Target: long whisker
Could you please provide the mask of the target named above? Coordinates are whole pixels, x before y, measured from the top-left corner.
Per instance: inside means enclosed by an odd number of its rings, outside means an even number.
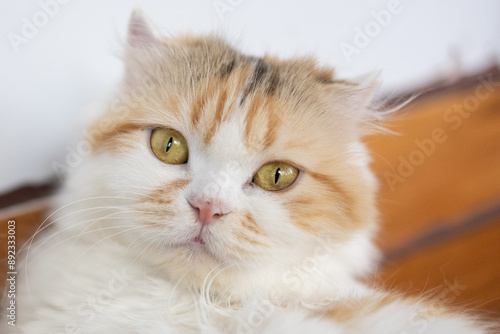
[[[29,238],[22,246],[20,251],[23,251],[27,246],[27,250],[25,259],[26,269],[25,267],[26,272],[25,276],[26,278],[26,282],[28,293],[31,299],[31,293],[29,287],[28,276],[29,278],[28,270],[28,266],[27,266],[30,261],[29,259],[30,255],[30,251],[29,251],[33,244],[35,236],[39,234],[43,229],[47,228],[48,225],[52,225],[53,222],[46,224],[46,222],[56,214],[62,210],[70,206],[83,202],[92,200],[109,199],[131,199],[126,197],[120,196],[97,196],[93,197],[90,197],[73,201],[59,208],[53,212],[42,222],[34,233],[32,237]]]
[[[44,230],[55,224],[59,221],[68,217],[69,216],[87,211],[87,214],[79,217],[81,218],[97,213],[101,212],[107,209],[115,209],[118,207],[105,206],[100,207],[94,207],[77,210],[69,213],[65,215],[61,216],[40,228],[23,244],[20,251],[24,251],[26,247],[29,249],[34,241],[34,238],[38,236]],[[92,210],[99,210],[96,212],[92,212]],[[44,223],[39,226],[41,227]],[[86,220],[89,221],[91,220]],[[62,229],[65,230],[67,229]]]
[[[147,245],[138,252],[137,255],[129,262],[131,263],[135,263],[138,259],[142,258],[144,254],[148,249],[153,248],[154,248],[154,244],[155,243],[151,244],[152,240],[143,237],[151,233],[151,231],[145,231],[132,240],[130,244],[127,246],[126,251],[127,251],[133,247],[137,248],[144,244],[146,244]],[[140,240],[136,245],[133,244]]]
[[[42,222],[34,233],[32,237],[31,237],[25,242],[21,248],[22,250],[26,245],[28,243],[32,244],[34,238],[41,230],[45,228],[49,225],[52,225],[50,224],[45,224],[49,219],[60,211],[69,206],[72,205],[86,201],[90,200],[103,199],[133,199],[131,198],[124,197],[118,196],[100,196],[96,197],[91,197],[78,200],[74,201],[63,206],[53,212]]]
[[[29,275],[28,256],[25,257],[25,279],[27,292],[30,300],[32,300],[32,296],[29,281]],[[79,234],[70,238],[64,240],[60,242],[48,249],[47,249],[43,251],[48,252],[62,243],[66,242],[74,238],[79,238]],[[96,231],[103,230],[104,230],[116,228],[123,228],[128,226],[111,226],[109,227],[105,227],[98,230]],[[140,226],[132,228],[128,229],[127,229],[112,235],[111,236],[131,230],[137,229],[142,227]],[[75,263],[79,260],[84,253],[77,259]],[[91,231],[87,233],[90,233],[95,231]],[[28,251],[27,255],[30,253]],[[69,267],[71,268],[73,265]],[[41,253],[37,254],[40,255]],[[100,242],[104,240],[99,241]]]
[[[104,218],[123,218],[121,217],[111,217],[114,215],[120,213],[124,213],[139,212],[137,211],[124,211],[110,214],[106,217],[102,217],[98,219],[85,220],[76,224],[72,225],[53,234],[49,237],[42,240],[34,246],[33,241],[28,245],[26,252],[25,265],[26,279],[29,275],[29,270],[28,263],[30,263],[30,252],[33,247],[39,247],[45,243],[63,233],[67,230],[79,225],[84,224],[90,221],[96,220],[97,221]],[[81,233],[71,237],[63,240],[57,243],[48,249],[44,249],[44,252],[48,252],[63,243],[74,238],[79,238],[82,234],[93,233],[102,230],[107,229],[129,227],[127,226],[112,226],[110,227],[102,228],[98,230],[93,230],[89,232]],[[26,281],[28,287],[30,282]],[[38,253],[39,255],[43,253]],[[29,293],[29,287],[28,290]]]
[[[115,215],[121,214],[146,213],[152,213],[152,212],[140,210],[124,210],[126,211],[121,211],[112,213],[102,217],[95,219],[95,221],[85,227],[84,230],[79,233],[79,236],[85,234],[86,231],[94,225],[99,222],[111,217]],[[122,218],[126,219],[129,218],[128,216],[126,217],[112,217],[115,218]],[[100,230],[93,230],[90,232],[97,232]],[[73,241],[73,245],[78,239],[78,238]]]
[[[48,252],[62,244],[63,244],[73,239],[78,239],[80,236],[88,234],[97,233],[97,232],[109,230],[121,228],[126,228],[130,226],[128,225],[114,225],[112,226],[102,227],[98,229],[93,230],[84,232],[78,234],[64,239],[53,245],[49,248],[45,249],[41,252],[37,254],[39,256],[45,252]],[[116,218],[118,219],[123,217],[107,217],[110,218]],[[41,243],[37,245],[34,246],[38,247],[43,244]],[[61,234],[63,233],[58,233]]]
[[[144,227],[141,226],[138,226],[134,227],[117,232],[107,236],[96,242],[85,250],[84,252],[80,254],[80,255],[74,262],[70,267],[71,268],[89,251],[94,247],[99,244],[117,235],[134,230],[140,229]]]

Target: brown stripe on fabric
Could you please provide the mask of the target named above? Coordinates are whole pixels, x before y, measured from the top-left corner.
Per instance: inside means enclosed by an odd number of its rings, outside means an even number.
[[[402,260],[418,251],[449,240],[460,237],[462,235],[473,233],[489,226],[497,222],[497,219],[500,218],[500,202],[485,207],[473,211],[457,219],[458,223],[452,219],[448,222],[437,222],[431,226],[439,226],[439,227],[422,234],[409,241],[405,241],[405,243],[388,250],[384,251],[384,262],[389,263]]]
[[[37,199],[51,196],[59,188],[60,184],[57,180],[53,179],[46,183],[38,185],[29,185],[23,186],[4,194],[0,195],[0,209]]]

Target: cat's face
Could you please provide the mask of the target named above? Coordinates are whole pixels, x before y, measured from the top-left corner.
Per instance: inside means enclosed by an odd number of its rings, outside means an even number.
[[[286,270],[312,254],[315,246],[326,238],[333,238],[339,249],[372,228],[374,223],[373,182],[367,168],[367,156],[359,140],[369,89],[362,90],[355,85],[331,81],[331,72],[306,59],[282,61],[272,58],[257,59],[241,55],[216,38],[163,40],[154,37],[139,16],[132,19],[130,31],[126,81],[120,101],[126,101],[126,108],[112,108],[94,127],[96,149],[89,165],[99,171],[99,177],[82,177],[99,195],[124,197],[118,204],[130,212],[126,225],[133,228],[127,240],[153,251],[156,262],[177,273],[176,278],[188,276],[202,282],[211,270],[251,273]],[[354,267],[365,263],[353,254]]]

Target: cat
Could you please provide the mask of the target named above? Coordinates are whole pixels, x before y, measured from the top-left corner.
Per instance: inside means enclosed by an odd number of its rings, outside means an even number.
[[[360,139],[377,125],[384,115],[373,107],[377,80],[359,83],[337,80],[330,68],[322,67],[312,58],[282,60],[269,56],[259,58],[243,55],[217,36],[164,38],[141,11],[135,10],[130,19],[128,39],[124,54],[125,74],[122,86],[109,102],[105,112],[89,130],[93,153],[75,170],[70,173],[59,195],[55,210],[28,245],[17,279],[17,315],[15,327],[2,323],[2,333],[406,333],[487,333],[493,329],[480,319],[443,306],[429,298],[406,297],[399,293],[382,291],[363,283],[362,279],[374,269],[379,254],[371,241],[377,228],[376,181],[368,166],[369,156]]]

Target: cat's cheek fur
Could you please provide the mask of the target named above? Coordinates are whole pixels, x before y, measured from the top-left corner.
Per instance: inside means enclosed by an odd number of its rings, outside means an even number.
[[[249,203],[247,208],[259,223],[262,234],[257,245],[250,245],[247,252],[234,236],[239,226],[224,225],[224,221],[218,222],[212,227],[214,238],[212,248],[216,257],[222,260],[229,260],[229,264],[240,262],[254,269],[258,263],[261,270],[252,269],[252,279],[244,279],[245,284],[260,290],[264,284],[281,276],[280,280],[290,285],[287,289],[307,300],[312,300],[321,294],[354,284],[352,277],[360,275],[371,268],[371,258],[376,253],[371,244],[371,231],[362,231],[353,235],[349,240],[339,241],[335,235],[316,235],[307,233],[290,223],[288,211],[282,205],[281,201],[274,197],[280,195],[263,193],[261,189],[246,194]],[[121,199],[121,203],[128,202],[130,211],[128,223],[130,228],[140,227],[137,233],[132,234],[130,240],[123,236],[125,243],[143,242],[145,250],[151,244],[168,246],[178,243],[179,239],[187,240],[186,234],[196,235],[196,226],[195,217],[185,199],[184,191],[189,192],[190,183],[186,182],[185,188],[173,192],[174,197],[172,203],[157,203],[159,207],[166,206],[174,206],[178,210],[174,216],[161,218],[161,209],[152,207],[141,202],[160,186],[165,185],[166,189],[172,189],[167,186],[180,179],[190,180],[191,173],[186,167],[165,165],[154,157],[146,144],[133,150],[127,150],[127,154],[102,151],[87,161],[88,166],[82,166],[82,177],[76,176],[73,179],[75,189],[85,189],[86,183],[98,181],[102,188],[95,188],[86,196],[106,197],[100,201],[113,203],[114,195]],[[172,254],[166,254],[171,250],[166,247],[162,249],[157,247],[153,256],[149,253],[151,263],[166,265],[171,260],[175,265],[164,269],[170,271],[170,276],[176,280],[189,274],[193,276],[193,287],[203,282],[207,273],[220,264],[208,255],[200,255],[194,263],[189,260],[195,258],[187,249],[175,248]],[[144,141],[144,134],[139,133],[130,138],[131,142],[140,138]],[[298,278],[302,282],[299,290],[295,284]],[[152,215],[133,211],[152,211]],[[239,252],[240,256],[232,257],[228,255]],[[162,196],[155,196],[153,200],[160,201]],[[244,271],[234,277],[248,275]]]

